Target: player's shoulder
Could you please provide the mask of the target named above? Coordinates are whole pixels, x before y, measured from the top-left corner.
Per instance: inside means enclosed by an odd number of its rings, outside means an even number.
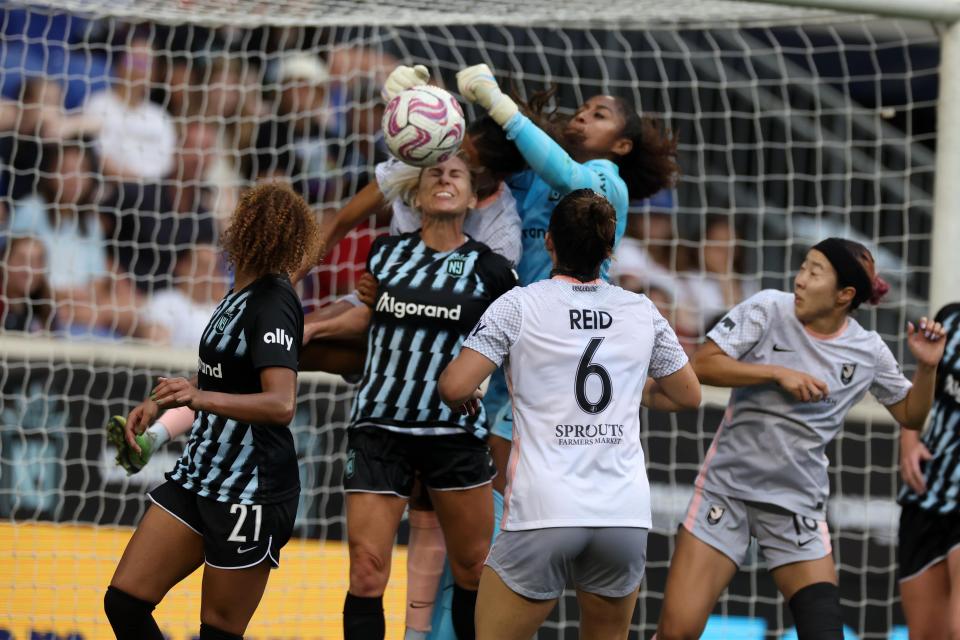
[[[759,308],[769,311],[784,313],[792,313],[795,301],[795,297],[793,293],[774,289],[764,289],[754,294],[746,299],[738,305],[750,308]]]
[[[277,274],[269,274],[262,277],[253,284],[251,294],[251,302],[248,302],[248,307],[259,308],[266,304],[277,304],[281,303],[298,307],[300,306],[299,298],[288,276]]]

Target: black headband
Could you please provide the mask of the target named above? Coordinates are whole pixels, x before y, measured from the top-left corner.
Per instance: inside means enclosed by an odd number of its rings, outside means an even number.
[[[830,262],[837,274],[837,280],[838,288],[853,287],[856,293],[851,304],[851,309],[855,309],[863,302],[871,298],[873,291],[873,285],[866,270],[856,256],[851,252],[846,241],[840,238],[830,237],[811,247],[824,255]]]

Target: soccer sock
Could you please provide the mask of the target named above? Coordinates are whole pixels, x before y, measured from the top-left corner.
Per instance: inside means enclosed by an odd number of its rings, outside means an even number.
[[[154,445],[154,450],[158,449],[170,440],[170,434],[163,422],[157,421],[145,431],[150,435]]]
[[[405,631],[404,640],[427,640],[428,636],[428,632],[415,630],[408,627]]]
[[[839,599],[838,587],[832,583],[822,582],[809,585],[797,591],[789,601],[789,606],[793,615],[797,630],[798,640],[841,640],[843,636],[841,610]]]
[[[348,592],[344,603],[343,616],[344,640],[381,640],[385,638],[385,621],[383,609],[382,596],[374,597],[358,597]]]
[[[199,637],[200,640],[243,640],[243,636],[227,632],[205,623],[201,623]]]
[[[151,614],[155,607],[154,604],[135,597],[113,586],[109,586],[104,597],[104,610],[113,630],[117,640],[165,640]]]
[[[428,632],[431,628],[431,617],[445,558],[445,547],[443,533],[435,513],[431,511],[410,510],[408,517],[410,528],[410,535],[407,560],[407,596],[406,627],[410,630]]]
[[[463,588],[458,585],[454,585],[454,589],[451,612],[454,630],[457,636],[458,640],[475,640],[475,625],[474,618],[478,591]]]

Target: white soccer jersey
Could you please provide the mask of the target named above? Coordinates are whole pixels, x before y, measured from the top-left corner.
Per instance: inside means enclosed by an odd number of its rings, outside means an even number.
[[[836,336],[816,336],[807,331],[794,314],[794,294],[765,289],[735,307],[706,335],[729,356],[748,363],[782,366],[812,375],[828,384],[828,397],[818,402],[800,402],[775,383],[733,389],[726,412],[696,480],[697,486],[720,494],[750,501],[777,505],[796,514],[823,520],[829,491],[827,445],[839,432],[847,413],[869,391],[881,404],[892,405],[904,399],[911,386],[889,349],[877,333],[865,329],[851,317]]]
[[[521,239],[521,223],[515,199],[509,189],[502,185],[496,197],[488,198],[484,205],[469,211],[464,221],[463,228],[464,233],[473,239],[486,245],[495,253],[504,257],[515,267],[519,262],[522,250]],[[420,213],[398,200],[393,203],[393,213],[390,226],[390,235],[399,235],[419,230],[422,225]],[[395,168],[402,165],[399,160],[392,159],[375,165],[376,180],[382,184]]]
[[[651,527],[650,496],[640,438],[639,406],[646,377],[660,378],[676,372],[688,361],[673,331],[648,298],[600,281],[586,284],[556,277],[509,291],[490,306],[463,345],[486,356],[499,367],[506,357],[507,378],[513,402],[514,424],[502,529],[509,531],[554,527]]]

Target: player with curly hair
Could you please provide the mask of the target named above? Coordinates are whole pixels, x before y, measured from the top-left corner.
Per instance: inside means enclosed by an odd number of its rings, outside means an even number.
[[[204,640],[240,639],[262,596],[271,569],[279,566],[280,551],[292,533],[300,489],[296,454],[289,426],[296,408],[296,380],[303,330],[303,308],[288,278],[319,245],[319,228],[308,205],[286,185],[262,184],[244,194],[221,241],[235,274],[234,286],[217,307],[200,341],[198,373],[192,378],[161,378],[147,399],[131,412],[122,428],[126,442],[137,456],[143,454],[135,438],[162,410],[187,407],[196,413],[187,447],[164,483],[148,494],[152,504],[127,545],[103,600],[106,613],[118,640],[159,640],[163,638],[151,611],[170,589],[205,563],[199,637]]]

